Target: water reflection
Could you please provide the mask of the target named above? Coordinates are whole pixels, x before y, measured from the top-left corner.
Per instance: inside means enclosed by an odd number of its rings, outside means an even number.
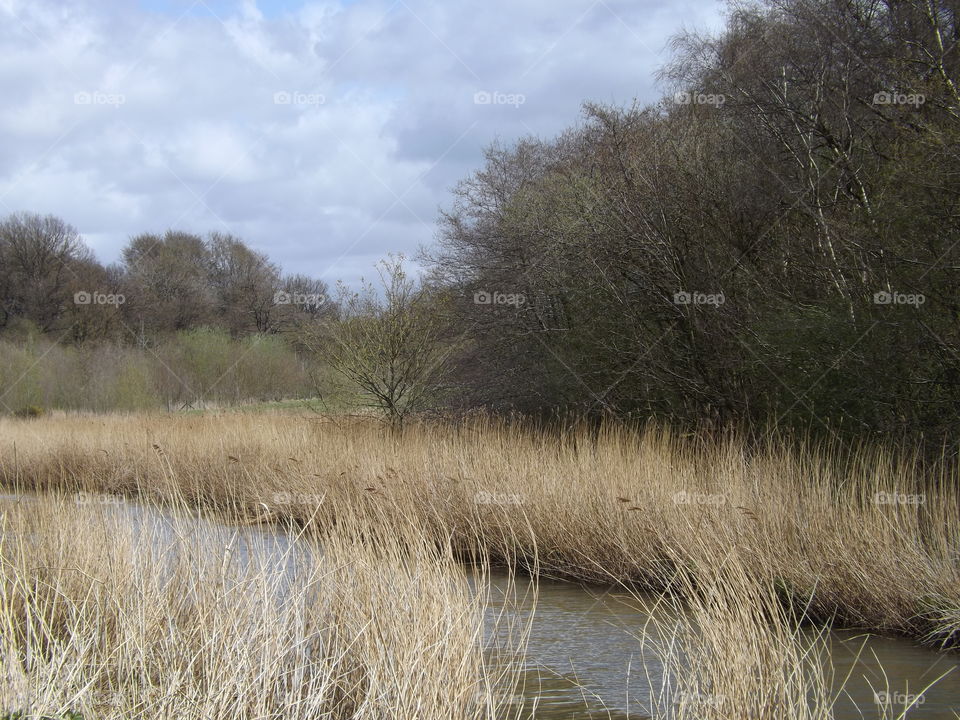
[[[897,718],[906,711],[905,717],[920,720],[956,720],[960,715],[960,657],[952,653],[937,653],[906,640],[887,638],[850,631],[836,631],[830,635],[830,653],[834,665],[837,687],[849,675],[845,687],[839,693],[834,713],[838,720],[850,720],[863,717],[884,717]],[[884,706],[888,708],[886,716],[882,714]]]
[[[488,624],[513,627],[532,621],[523,671],[521,691],[526,702],[526,715],[541,718],[645,718],[650,707],[650,687],[660,688],[662,679],[662,666],[649,647],[644,648],[639,638],[649,617],[641,601],[625,592],[609,588],[590,588],[571,583],[542,580],[536,585],[528,579],[513,579],[503,572],[494,572],[490,578]],[[508,614],[514,623],[495,622],[502,612]],[[645,631],[653,639],[653,626],[648,626]]]

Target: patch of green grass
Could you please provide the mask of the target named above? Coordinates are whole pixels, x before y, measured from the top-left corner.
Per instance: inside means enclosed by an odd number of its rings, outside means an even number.
[[[237,406],[235,409],[240,412],[251,412],[253,413],[271,411],[288,411],[303,410],[323,412],[325,404],[317,398],[305,398],[301,399],[291,399],[276,401],[270,401],[252,404]]]
[[[296,398],[274,401],[251,402],[234,405],[223,405],[206,408],[191,408],[180,412],[185,415],[201,415],[213,412],[218,413],[224,412],[251,413],[308,411],[325,412],[328,405],[316,398]]]

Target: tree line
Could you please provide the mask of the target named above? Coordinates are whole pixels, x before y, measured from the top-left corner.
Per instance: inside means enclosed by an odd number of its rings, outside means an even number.
[[[657,103],[622,107],[586,104],[582,120],[553,139],[531,138],[488,147],[482,167],[459,183],[439,220],[437,241],[420,258],[428,273],[416,283],[395,258],[380,266],[383,287],[341,292],[336,303],[284,303],[287,297],[327,296],[325,284],[305,277],[284,277],[268,259],[229,235],[149,234],[132,239],[117,268],[95,264],[73,230],[55,219],[20,214],[0,224],[0,330],[22,317],[48,333],[66,327],[74,340],[213,325],[234,333],[284,333],[302,350],[313,351],[394,420],[428,407],[664,419],[690,425],[802,428],[836,435],[922,437],[935,441],[953,435],[960,403],[960,111],[957,3],[940,0],[765,0],[731,5],[725,29],[715,35],[682,34],[673,40],[674,57],[660,75],[669,92]],[[114,317],[72,300],[77,287],[131,292]]]
[[[0,221],[0,335],[23,336],[32,330],[67,342],[116,341],[149,345],[173,333],[204,327],[223,330],[235,338],[255,334],[277,334],[310,324],[335,311],[325,282],[303,275],[283,275],[277,265],[233,235],[214,232],[205,237],[172,229],[162,234],[141,234],[132,238],[122,251],[121,262],[107,267],[97,261],[76,228],[60,218],[23,212],[11,215]]]
[[[831,433],[952,434],[960,405],[960,232],[960,113],[957,3],[932,0],[770,0],[732,4],[725,29],[713,37],[686,32],[673,40],[674,58],[661,72],[669,91],[657,104],[627,108],[586,104],[583,121],[551,140],[531,138],[488,148],[483,166],[460,183],[440,222],[438,244],[426,254],[437,284],[448,289],[465,344],[453,372],[462,403],[535,411],[564,409],[629,417],[663,417],[692,423],[800,426]]]

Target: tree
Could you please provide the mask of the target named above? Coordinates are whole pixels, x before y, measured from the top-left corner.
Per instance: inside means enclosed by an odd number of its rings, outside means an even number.
[[[272,330],[285,333],[295,340],[309,332],[311,328],[325,318],[336,317],[336,302],[331,298],[327,284],[322,280],[299,274],[284,277],[276,294],[270,317]]]
[[[79,344],[90,341],[99,341],[109,339],[129,339],[129,332],[123,327],[122,306],[126,299],[124,293],[124,277],[121,267],[114,265],[104,267],[91,259],[72,263],[71,282],[68,292],[73,296],[63,316],[64,322],[70,326],[69,336],[72,342]]]
[[[208,280],[210,253],[202,238],[196,235],[170,230],[163,235],[145,234],[134,237],[121,253],[128,282],[127,300],[123,308],[130,324],[138,330],[141,325],[155,332],[168,332],[193,328],[209,322],[214,316],[214,296]]]
[[[76,229],[59,218],[29,213],[20,213],[9,216],[0,224],[0,288],[0,328],[15,315],[30,320],[42,333],[60,329],[62,316],[72,301],[70,289],[75,273],[72,265],[93,262],[91,254]]]
[[[207,243],[209,256],[209,279],[214,293],[217,319],[235,336],[251,332],[269,333],[276,324],[274,308],[276,295],[281,287],[279,268],[263,254],[252,250],[238,238],[228,234],[212,233]]]
[[[960,178],[957,39],[960,32],[955,3],[926,0],[764,0],[733,3],[727,28],[713,38],[687,34],[676,41],[677,58],[663,72],[672,92],[655,106],[621,108],[586,105],[584,122],[553,140],[527,140],[488,149],[484,165],[456,188],[452,207],[441,218],[438,246],[429,258],[435,273],[460,300],[453,307],[470,340],[454,366],[464,402],[502,409],[610,412],[629,417],[665,416],[689,424],[704,418],[762,427],[768,422],[893,433],[949,433],[960,404]],[[524,298],[522,305],[479,300],[496,293]]]
[[[394,428],[399,429],[410,414],[428,406],[442,389],[450,348],[443,342],[443,327],[434,296],[424,286],[418,286],[403,268],[403,256],[391,256],[377,264],[380,286],[379,292],[370,282],[364,282],[360,291],[351,291],[340,285],[339,318],[325,323],[325,331],[308,339],[307,345],[319,353],[338,372],[357,388],[369,406],[379,409]]]

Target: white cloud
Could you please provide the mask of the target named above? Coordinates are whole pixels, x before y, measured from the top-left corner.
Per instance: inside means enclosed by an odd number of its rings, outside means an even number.
[[[120,3],[0,0],[0,93],[0,213],[22,209],[56,213],[79,227],[103,261],[114,261],[129,235],[176,226],[195,231],[230,229],[289,269],[353,281],[387,250],[411,252],[433,238],[436,208],[448,202],[448,187],[478,165],[484,145],[533,133],[548,136],[577,121],[581,101],[653,101],[658,94],[652,80],[670,35],[683,25],[718,26],[720,4],[712,0],[606,0],[573,0],[520,4],[507,0],[492,0],[481,7],[467,2],[432,3],[427,0],[308,2],[283,13],[265,0],[222,3],[174,5],[167,13]],[[476,91],[523,94],[526,101],[518,105],[474,104]]]

